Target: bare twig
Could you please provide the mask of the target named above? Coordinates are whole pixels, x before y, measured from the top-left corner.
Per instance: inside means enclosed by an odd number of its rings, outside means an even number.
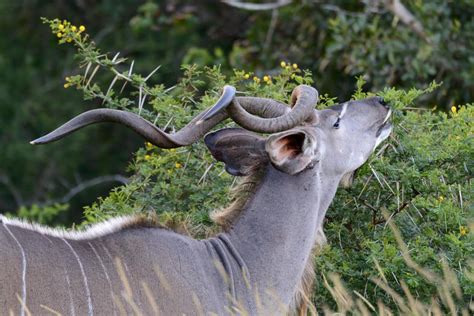
[[[270,23],[266,36],[264,45],[263,50],[265,53],[268,52],[269,49],[272,41],[273,36],[278,20],[278,11],[279,10],[275,9],[272,11],[272,15]]]
[[[101,176],[79,183],[75,187],[71,188],[67,194],[61,198],[52,201],[48,201],[45,203],[39,205],[41,206],[50,205],[58,203],[66,203],[70,201],[73,197],[85,190],[89,188],[103,183],[110,182],[118,182],[123,184],[127,184],[130,180],[128,178],[121,175],[104,175],[106,176]]]
[[[402,4],[400,0],[386,0],[384,3],[388,10],[392,12],[396,17],[409,27],[418,35],[422,38],[427,40],[426,34],[422,25],[408,9]]]
[[[100,176],[83,182],[72,188],[64,197],[60,199],[61,203],[66,203],[76,195],[88,188],[94,186],[107,182],[119,182],[123,184],[127,184],[129,182],[128,178],[125,177],[121,175],[106,175],[104,176]]]

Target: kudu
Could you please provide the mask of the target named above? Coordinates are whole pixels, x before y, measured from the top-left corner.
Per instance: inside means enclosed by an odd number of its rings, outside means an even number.
[[[68,232],[50,229],[0,216],[0,305],[2,312],[43,314],[50,311],[73,315],[108,315],[122,313],[176,315],[213,314],[275,315],[294,311],[299,291],[308,287],[312,270],[311,255],[314,244],[323,240],[322,225],[325,213],[334,196],[339,183],[349,181],[354,171],[366,161],[377,145],[389,135],[392,126],[388,122],[391,112],[381,98],[375,97],[357,101],[351,101],[320,110],[314,108],[318,100],[318,92],[313,88],[302,84],[293,91],[290,107],[270,99],[251,97],[235,97],[235,88],[228,86],[214,107],[200,114],[181,130],[173,134],[168,134],[135,114],[111,109],[97,109],[79,115],[49,134],[32,142],[38,144],[51,142],[89,124],[108,121],[124,124],[157,146],[164,148],[185,146],[196,142],[217,124],[228,117],[244,128],[223,129],[206,135],[205,142],[213,156],[224,163],[227,171],[235,176],[247,176],[241,194],[230,208],[213,216],[224,228],[223,232],[212,238],[197,240],[178,234],[139,217],[117,218],[95,226],[84,232]],[[267,137],[253,133],[272,133]]]

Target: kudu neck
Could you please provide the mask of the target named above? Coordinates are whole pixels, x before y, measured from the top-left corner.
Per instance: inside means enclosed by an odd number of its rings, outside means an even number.
[[[297,175],[292,176],[279,171],[270,165],[266,167],[266,171],[260,184],[254,195],[250,198],[241,214],[228,233],[231,240],[248,266],[251,282],[258,287],[261,294],[269,291],[274,293],[284,304],[288,304],[295,292],[303,273],[304,268],[310,256],[315,240],[316,232],[335,193],[339,179],[324,176],[318,163],[314,169],[307,170]],[[262,302],[267,301],[262,297]]]

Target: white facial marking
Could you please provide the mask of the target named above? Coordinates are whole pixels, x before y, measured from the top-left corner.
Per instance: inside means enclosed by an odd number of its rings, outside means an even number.
[[[339,118],[342,118],[346,112],[348,106],[348,102],[347,102],[343,104],[343,107],[340,113]]]
[[[23,316],[25,315],[26,297],[26,264],[27,266],[26,259],[26,255],[24,249],[21,244],[15,236],[11,231],[6,225],[3,221],[3,224],[4,227],[17,244],[20,250],[22,257],[22,295],[21,310],[20,315]]]
[[[113,297],[113,289],[110,278],[108,274],[107,270],[102,259],[99,255],[97,251],[90,241],[88,244],[89,244],[95,255],[99,261],[101,266],[103,270],[110,289],[110,293],[113,305],[114,315],[116,315],[116,310],[115,301]]]
[[[386,121],[387,123],[387,121],[391,115],[392,111],[390,108],[389,110],[386,117],[385,118],[382,124],[384,124]]]
[[[77,261],[79,265],[83,279],[86,291],[88,306],[89,312],[88,310],[88,315],[91,316],[93,315],[93,308],[92,303],[90,290],[88,285],[88,281],[85,272],[83,265],[78,255],[74,249],[66,239],[62,238],[62,239],[71,250]]]
[[[384,128],[381,132],[377,139],[373,150],[375,150],[376,147],[389,136],[392,130],[391,126],[390,128]]]

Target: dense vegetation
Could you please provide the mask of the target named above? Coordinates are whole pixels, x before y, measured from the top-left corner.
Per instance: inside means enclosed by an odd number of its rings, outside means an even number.
[[[147,2],[138,7],[135,3],[116,4],[102,0],[90,11],[76,7],[64,7],[65,17],[77,11],[85,16],[74,25],[58,19],[49,22],[56,42],[63,44],[61,49],[43,39],[31,39],[43,49],[41,54],[29,53],[25,46],[9,44],[10,37],[1,40],[0,70],[8,75],[9,88],[1,88],[0,139],[5,148],[0,155],[0,208],[43,223],[66,224],[72,219],[83,225],[117,215],[138,212],[158,212],[163,223],[202,238],[216,229],[209,220],[208,212],[228,202],[227,193],[233,181],[199,143],[188,148],[165,151],[130,137],[130,132],[118,127],[91,128],[57,144],[39,148],[26,147],[27,142],[76,114],[90,108],[104,106],[129,110],[170,129],[182,127],[194,114],[214,103],[223,84],[231,84],[251,95],[269,97],[286,102],[293,87],[300,83],[315,84],[323,95],[319,108],[341,100],[366,97],[368,91],[381,95],[393,105],[396,128],[390,138],[359,171],[352,188],[340,190],[328,213],[325,226],[328,244],[315,259],[318,273],[314,301],[319,310],[326,303],[333,309],[361,309],[351,293],[345,294],[333,273],[338,274],[347,287],[377,307],[377,301],[406,312],[395,296],[383,288],[391,288],[408,300],[410,295],[429,305],[434,294],[445,311],[468,309],[474,295],[473,264],[474,244],[472,198],[472,173],[474,157],[472,92],[473,84],[472,36],[474,29],[471,18],[474,8],[467,0],[449,4],[443,1],[415,2],[409,7],[424,26],[424,32],[420,35],[397,20],[380,3],[374,7],[351,0],[335,4],[308,3],[292,5],[279,9],[277,24],[266,42],[271,12],[250,13],[208,3],[186,5],[174,0],[163,6]],[[83,178],[123,173],[124,163],[139,146],[128,168],[127,184],[116,188],[102,198],[86,207],[83,218],[76,200],[69,208],[63,196],[84,183]],[[104,51],[124,50],[119,56],[100,53],[97,42]],[[55,8],[46,6],[43,15],[59,15]],[[230,18],[224,21],[212,19],[222,12]],[[238,27],[221,29],[228,21],[234,21]],[[80,69],[68,58],[75,53]],[[11,16],[0,23],[16,25]],[[81,102],[75,89],[80,91],[88,102]],[[146,79],[156,67],[152,61],[163,66]],[[124,76],[131,79],[122,92]],[[26,37],[29,31],[26,23],[22,33]],[[92,41],[87,34],[100,34]],[[364,75],[355,83],[354,75]],[[146,93],[146,103],[139,102]],[[35,29],[40,21],[31,22]],[[444,82],[430,84],[432,79]]]

